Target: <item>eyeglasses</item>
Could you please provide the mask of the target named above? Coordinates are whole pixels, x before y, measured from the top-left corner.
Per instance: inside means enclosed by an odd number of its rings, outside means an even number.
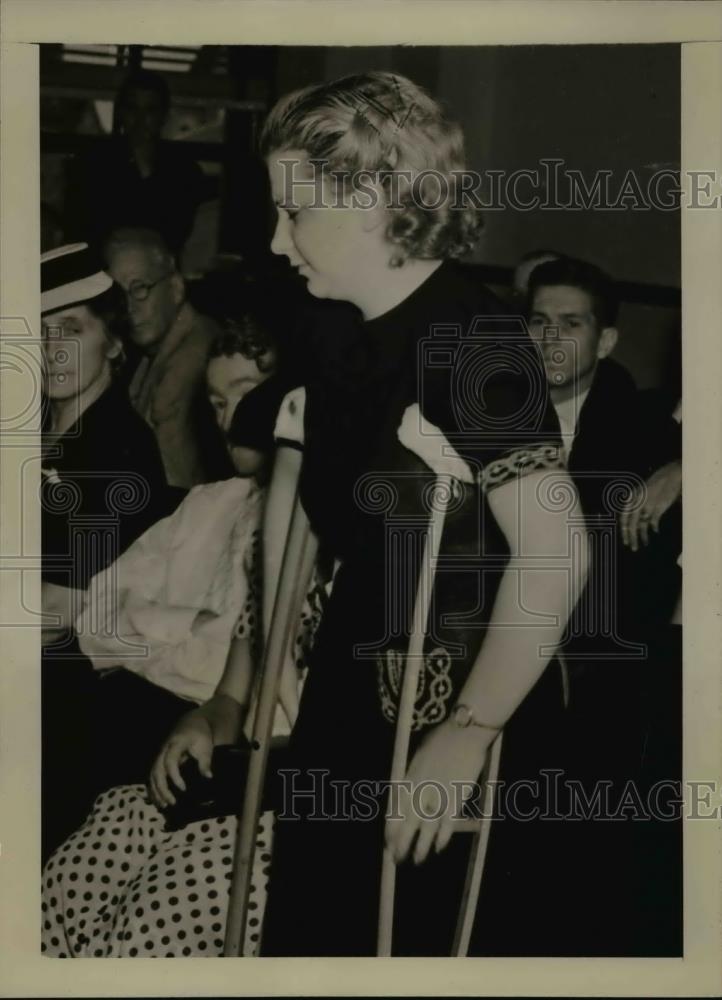
[[[142,302],[146,300],[153,288],[154,288],[163,281],[170,277],[173,272],[168,272],[152,283],[149,283],[138,280],[132,281],[126,290],[126,296],[136,302]]]

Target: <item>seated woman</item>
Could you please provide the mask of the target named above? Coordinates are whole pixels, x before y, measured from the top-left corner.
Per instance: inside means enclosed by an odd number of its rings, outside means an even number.
[[[218,685],[206,661],[201,661],[202,673],[192,671],[199,661],[180,652],[162,661],[152,655],[135,663],[144,674],[137,684],[152,688],[172,679],[185,696],[184,711],[193,699],[205,702],[187,713],[177,724],[157,755],[150,781],[152,800],[143,784],[123,784],[100,795],[87,822],[68,838],[46,865],[43,882],[43,952],[59,957],[214,956],[221,954],[236,820],[230,816],[189,823],[180,829],[165,828],[163,810],[174,803],[179,788],[185,787],[178,768],[191,756],[205,775],[210,769],[212,746],[234,743],[240,735],[251,704],[252,668],[258,653],[257,573],[258,531],[248,532],[242,568],[246,598],[229,642],[225,669]],[[244,321],[220,337],[207,371],[209,395],[239,474],[265,481],[268,455],[273,443],[273,421],[287,382],[271,377],[272,359],[258,333],[252,338],[250,322]],[[295,668],[287,669],[275,733],[287,735],[295,713],[304,654],[320,615],[320,593],[310,596],[302,618],[303,628],[295,641]],[[271,812],[261,818],[251,911],[245,949],[250,955],[257,949],[271,839]],[[195,495],[234,483],[196,487],[185,504]],[[160,529],[157,525],[140,543]],[[269,376],[260,383],[259,371]],[[164,732],[157,726],[158,742]]]
[[[42,672],[43,714],[43,813],[45,849],[53,849],[86,811],[93,797],[85,779],[91,702],[96,680],[95,674],[78,651],[71,627],[89,580],[129,546],[161,512],[167,495],[163,468],[153,434],[132,409],[118,376],[124,361],[123,345],[128,323],[124,294],[93,258],[86,244],[73,244],[45,253],[41,259],[42,341],[45,373],[41,480],[43,653]]]
[[[102,746],[102,782],[95,794],[114,785],[143,781],[165,734],[192,705],[208,700],[221,676],[232,631],[247,595],[243,562],[258,518],[262,496],[259,485],[265,474],[266,456],[256,428],[263,420],[261,401],[275,394],[276,343],[266,327],[248,314],[222,331],[212,350],[207,369],[207,392],[218,426],[238,472],[234,478],[193,488],[171,516],[154,524],[114,565],[94,578],[76,625],[79,646],[102,678],[94,708]],[[134,740],[128,743],[126,718],[133,712]],[[231,419],[241,399],[237,423]]]
[[[43,608],[47,615],[45,638],[57,638],[72,625],[73,591],[84,591],[90,578],[114,559],[151,523],[165,480],[153,432],[136,416],[116,374],[122,369],[128,321],[124,294],[93,258],[86,244],[73,244],[46,253],[41,257],[43,350],[45,365],[45,401],[42,476]]]

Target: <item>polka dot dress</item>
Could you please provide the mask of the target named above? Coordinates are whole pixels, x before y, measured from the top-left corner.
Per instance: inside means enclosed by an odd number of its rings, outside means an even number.
[[[217,957],[222,956],[237,822],[233,816],[195,822],[178,831],[166,831],[163,813],[153,805],[144,784],[116,787],[99,796],[87,821],[51,856],[42,875],[42,953],[52,957]],[[243,956],[255,956],[259,949],[271,856],[273,828],[273,812],[264,812],[259,821]],[[329,588],[315,575],[302,611],[294,646],[294,657],[301,681]],[[249,578],[249,595],[236,627],[236,636],[248,638],[257,651],[260,616],[260,532],[255,532],[244,564]]]
[[[53,957],[217,957],[222,955],[237,821],[233,816],[191,823],[180,831],[166,832],[162,813],[150,802],[144,785],[115,787],[98,798],[88,820],[48,861],[42,879],[42,952]],[[260,819],[243,956],[256,955],[259,946],[271,852],[273,817],[268,811]]]
[[[261,533],[260,529],[256,529],[252,534],[244,556],[244,568],[247,580],[247,594],[245,603],[235,628],[235,637],[248,639],[254,662],[259,663],[262,653],[261,632],[258,626],[260,622],[262,593],[262,562]]]

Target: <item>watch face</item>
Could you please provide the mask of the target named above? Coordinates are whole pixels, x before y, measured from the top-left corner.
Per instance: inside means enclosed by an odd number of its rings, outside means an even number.
[[[454,711],[454,720],[458,726],[466,728],[471,724],[472,720],[471,712],[467,706],[463,705],[458,705]]]

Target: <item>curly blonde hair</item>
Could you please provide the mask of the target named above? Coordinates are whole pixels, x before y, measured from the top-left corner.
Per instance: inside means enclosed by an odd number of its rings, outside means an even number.
[[[269,113],[260,138],[260,153],[265,157],[280,151],[302,150],[310,160],[323,161],[337,178],[362,172],[376,174],[391,199],[386,203],[393,209],[385,234],[394,248],[390,264],[399,267],[408,257],[424,259],[457,258],[468,252],[477,240],[483,222],[478,208],[457,202],[457,175],[466,169],[463,131],[428,93],[405,77],[388,72],[370,72],[304,88],[281,98]],[[392,193],[393,174],[402,173],[413,183]]]

